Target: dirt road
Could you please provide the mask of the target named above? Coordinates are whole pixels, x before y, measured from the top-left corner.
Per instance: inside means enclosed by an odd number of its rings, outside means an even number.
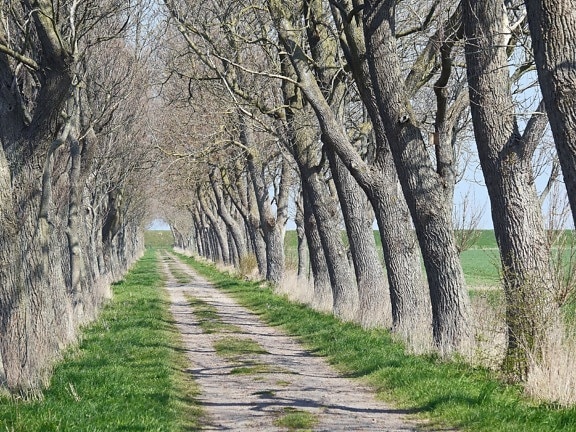
[[[304,430],[325,431],[416,431],[415,422],[410,422],[401,411],[393,409],[376,400],[370,390],[350,379],[342,377],[321,358],[312,355],[295,340],[262,323],[258,318],[183,264],[172,258],[164,257],[164,266],[168,276],[167,287],[171,301],[171,310],[184,339],[185,347],[191,365],[190,370],[201,389],[200,401],[206,413],[203,431],[272,431],[291,430],[281,424],[302,413],[313,423]],[[218,331],[206,332],[202,330],[199,319],[190,304],[191,299],[197,304],[215,306],[220,321]],[[259,348],[241,356],[226,353],[227,344],[231,349],[239,339]],[[190,276],[190,283],[176,282],[169,269],[169,261],[171,267]]]

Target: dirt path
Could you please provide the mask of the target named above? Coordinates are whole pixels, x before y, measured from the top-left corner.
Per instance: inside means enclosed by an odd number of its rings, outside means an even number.
[[[288,414],[304,411],[313,415],[317,422],[311,429],[315,431],[415,431],[417,426],[407,420],[401,411],[393,409],[375,400],[371,392],[354,381],[340,376],[321,358],[313,356],[292,338],[262,323],[258,318],[183,264],[165,256],[162,261],[168,278],[167,287],[171,301],[171,310],[184,339],[185,347],[191,363],[190,370],[201,389],[200,400],[207,414],[204,431],[279,431],[288,429],[276,425],[277,420]],[[222,323],[231,331],[206,333],[201,330],[198,319],[188,301],[188,296],[216,307]],[[264,352],[240,357],[225,357],[216,353],[214,343],[224,339],[228,341],[239,339],[250,339],[258,344]],[[176,282],[169,269],[168,261],[172,267],[191,276],[191,282],[184,284]]]

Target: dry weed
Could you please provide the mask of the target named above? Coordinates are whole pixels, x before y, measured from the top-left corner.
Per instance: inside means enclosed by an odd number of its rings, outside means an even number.
[[[491,301],[489,296],[479,295],[471,298],[471,308],[470,325],[472,333],[469,345],[463,354],[465,358],[470,364],[489,368],[495,370],[499,369],[502,363],[505,354],[507,341],[505,320],[504,315],[505,313],[504,306]]]
[[[290,300],[308,305],[312,305],[314,300],[314,291],[312,283],[307,278],[298,276],[296,271],[292,270],[286,270],[283,279],[276,289],[276,293],[282,295],[286,295]]]
[[[563,324],[558,324],[551,328],[542,351],[542,359],[532,359],[529,366],[530,371],[525,386],[526,392],[535,399],[555,403],[562,406],[568,406],[576,404],[576,340],[572,337],[566,336],[566,331]]]
[[[250,253],[245,255],[240,258],[238,269],[238,273],[243,277],[250,280],[257,280],[260,276],[258,269],[258,262],[255,254]]]

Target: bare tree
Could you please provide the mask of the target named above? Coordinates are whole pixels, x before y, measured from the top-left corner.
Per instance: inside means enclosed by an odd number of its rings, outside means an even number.
[[[576,107],[574,103],[575,95],[576,71],[576,16],[574,12],[576,4],[573,0],[526,0],[527,18],[532,38],[532,44],[537,71],[544,100],[562,169],[574,218],[576,218]]]
[[[96,73],[95,69],[85,69],[87,54],[97,43],[119,37],[128,23],[130,7],[102,0],[96,8],[93,2],[48,2],[40,1],[4,2],[0,27],[0,140],[2,144],[0,155],[2,194],[0,217],[0,240],[1,305],[0,348],[8,386],[12,391],[36,392],[46,381],[50,368],[59,348],[74,340],[77,325],[93,313],[86,311],[86,305],[95,303],[96,292],[85,288],[93,286],[89,279],[100,280],[100,271],[89,265],[92,260],[86,255],[97,250],[102,238],[80,231],[84,222],[95,222],[94,226],[102,227],[99,213],[81,211],[99,186],[93,187],[87,182],[92,165],[94,134],[87,121],[90,102],[86,96],[86,74]],[[121,264],[125,266],[140,246],[135,208],[133,213],[127,211],[119,230],[121,234]],[[135,203],[133,194],[126,202]],[[106,37],[98,31],[107,28]]]
[[[512,30],[516,23],[509,24],[507,8],[502,0],[484,1],[468,0],[463,3],[466,40],[466,56],[472,115],[477,146],[491,202],[494,227],[501,258],[506,299],[506,322],[508,330],[508,346],[504,367],[512,380],[526,380],[530,358],[540,359],[540,350],[547,338],[547,329],[556,317],[557,311],[551,297],[557,282],[550,266],[550,254],[543,223],[539,199],[534,186],[532,166],[532,158],[537,145],[542,137],[547,123],[546,117],[537,111],[528,122],[522,134],[520,134],[514,111],[508,71],[508,49],[512,39]]]
[[[435,84],[437,105],[435,124],[435,164],[429,155],[423,133],[414,114],[410,99],[422,81],[426,82],[431,76],[428,66],[433,70],[436,64],[423,60],[424,68],[418,67],[415,80],[410,75],[404,83],[397,44],[400,33],[396,25],[399,11],[394,1],[366,1],[363,9],[363,14],[366,54],[375,91],[379,112],[406,200],[411,213],[420,246],[428,280],[432,309],[434,341],[439,350],[446,354],[456,351],[466,343],[469,337],[468,320],[469,302],[452,227],[452,198],[455,179],[455,161],[453,151],[453,119],[450,119],[447,103],[447,84],[452,70],[451,51],[461,32],[458,19],[459,7],[431,39],[426,49],[417,60],[439,53],[442,59],[440,77]]]

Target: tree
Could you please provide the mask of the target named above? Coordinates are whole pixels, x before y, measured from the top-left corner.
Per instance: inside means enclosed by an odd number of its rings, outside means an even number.
[[[468,319],[469,302],[452,228],[452,199],[455,177],[451,135],[452,131],[446,108],[445,83],[441,81],[436,84],[440,91],[437,98],[436,131],[438,135],[435,167],[429,155],[422,131],[418,126],[411,107],[410,94],[413,90],[406,86],[403,79],[397,47],[398,32],[396,28],[397,9],[395,1],[366,1],[363,10],[363,17],[367,59],[381,118],[403,191],[410,210],[418,238],[427,275],[432,307],[434,341],[441,353],[449,354],[461,348],[469,338]],[[446,52],[442,72],[450,76],[450,53],[453,40],[458,37],[458,28],[450,27],[451,22],[447,21],[446,38],[438,46],[444,48]]]
[[[574,11],[576,7],[574,0],[526,0],[527,18],[532,39],[532,46],[541,89],[552,132],[558,153],[564,179],[568,192],[573,217],[576,222],[576,107],[574,103],[575,98],[576,78],[576,15]]]
[[[515,116],[508,71],[508,52],[513,24],[509,24],[507,10],[503,1],[497,0],[484,1],[466,0],[463,4],[464,26],[466,38],[466,56],[471,108],[475,136],[481,163],[490,197],[495,234],[500,251],[506,300],[506,321],[508,333],[508,345],[504,367],[512,380],[525,380],[528,373],[529,359],[541,359],[540,350],[546,340],[548,327],[554,322],[557,312],[553,298],[554,288],[557,284],[550,265],[550,253],[541,213],[540,202],[534,186],[534,176],[531,164],[536,147],[542,137],[547,122],[545,116],[537,112],[531,117],[521,135]]]
[[[74,340],[77,325],[92,314],[84,306],[93,303],[98,294],[96,290],[82,289],[91,286],[88,277],[102,276],[88,266],[90,251],[96,250],[100,239],[78,232],[83,221],[95,222],[94,226],[102,227],[102,220],[97,214],[80,211],[92,191],[86,178],[91,170],[93,132],[86,122],[88,107],[84,79],[86,54],[94,45],[93,37],[100,42],[118,37],[129,17],[129,9],[114,2],[102,1],[97,9],[92,2],[51,2],[39,1],[4,2],[0,27],[0,140],[2,144],[0,155],[2,198],[0,205],[0,348],[8,387],[14,392],[35,393],[46,383],[51,364],[61,347]],[[126,218],[118,227],[125,247],[121,255],[124,266],[138,247],[137,221]],[[107,37],[98,34],[105,22]]]

